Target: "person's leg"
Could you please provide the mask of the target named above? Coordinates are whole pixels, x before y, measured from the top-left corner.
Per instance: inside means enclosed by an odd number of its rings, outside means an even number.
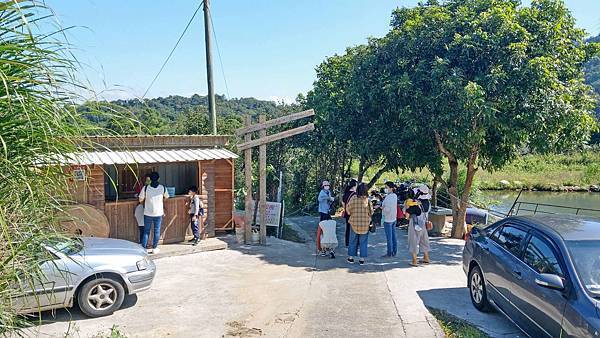
[[[409,224],[408,233],[408,239],[409,251],[411,255],[411,265],[415,266],[416,264],[417,266],[417,258],[416,258],[418,250],[418,236],[417,238],[418,233],[414,230],[414,226],[410,225]]]
[[[360,257],[363,262],[364,260],[364,259],[368,257],[368,240],[369,232],[367,232],[367,233],[359,235],[358,234],[359,239],[360,251]]]
[[[160,216],[158,217],[154,217],[153,224],[154,222],[153,242],[153,249],[155,249],[158,247],[158,243],[160,239],[160,234],[162,219],[164,217]]]
[[[350,228],[351,227],[348,219],[346,219],[345,237],[345,246],[347,247],[349,246]]]
[[[423,263],[429,263],[430,261],[429,253],[430,249],[430,245],[427,231],[423,229],[423,234],[419,242],[419,246],[421,250],[424,254],[423,261]]]
[[[147,246],[150,233],[150,230],[152,226],[152,218],[149,216],[144,215],[144,229],[141,246],[145,249],[147,248]]]
[[[396,256],[397,254],[397,246],[396,227],[396,222],[393,222],[390,228],[391,229],[392,245],[392,256]]]
[[[386,256],[390,257],[394,254],[393,253],[392,234],[394,230],[393,227],[393,223],[384,222],[383,224],[386,237],[387,247]]]
[[[358,235],[354,232],[352,228],[350,228],[350,234],[348,250],[348,255],[350,259],[350,257],[354,257],[357,255],[358,245]]]
[[[141,246],[143,242],[144,233],[145,229],[145,226],[138,226],[139,234],[139,240],[138,242]]]
[[[190,219],[192,231],[195,241],[199,239],[199,225],[198,218],[197,216],[195,221],[194,219],[194,215],[191,215]]]

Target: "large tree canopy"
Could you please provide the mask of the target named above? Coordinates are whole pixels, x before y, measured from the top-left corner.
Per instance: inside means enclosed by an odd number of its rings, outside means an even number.
[[[571,149],[585,143],[596,124],[592,114],[596,104],[591,87],[584,83],[583,66],[597,51],[597,46],[584,40],[584,31],[575,27],[575,21],[561,0],[533,0],[530,7],[522,6],[519,0],[450,0],[443,3],[432,0],[412,8],[400,8],[393,13],[391,30],[384,38],[371,40],[368,45],[351,48],[346,54],[328,59],[318,69],[318,78],[309,97],[323,121],[333,121],[329,126],[337,125],[336,136],[342,140],[356,143],[356,139],[343,134],[350,132],[360,136],[358,156],[369,153],[389,167],[408,168],[427,166],[435,172],[441,172],[440,154],[448,160],[451,177],[447,183],[454,210],[455,236],[461,236],[473,178],[478,168],[493,170],[502,167],[525,149],[542,152]],[[459,164],[467,168],[463,192],[458,191]],[[374,145],[363,139],[375,135],[380,143],[385,140],[390,146]],[[379,130],[398,129],[393,137],[382,138]]]

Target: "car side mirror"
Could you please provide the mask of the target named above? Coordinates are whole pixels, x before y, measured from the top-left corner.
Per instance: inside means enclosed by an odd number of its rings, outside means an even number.
[[[535,279],[536,284],[540,286],[552,289],[559,290],[563,290],[564,288],[564,283],[562,278],[556,275],[552,274],[547,274],[543,273],[538,275]]]

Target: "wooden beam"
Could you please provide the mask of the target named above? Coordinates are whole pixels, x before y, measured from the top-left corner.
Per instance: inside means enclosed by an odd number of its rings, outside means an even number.
[[[281,117],[267,121],[261,122],[257,124],[243,127],[236,130],[236,135],[241,136],[245,134],[257,131],[293,121],[307,117],[314,116],[315,114],[313,108],[308,110]]]
[[[252,148],[246,148],[244,155],[244,162],[245,184],[246,188],[245,201],[245,225],[244,234],[245,244],[250,244],[251,240],[252,214],[253,216],[252,203],[253,200],[252,195]],[[251,123],[251,118],[248,114],[245,118],[245,125],[250,127]],[[245,135],[245,141],[250,143],[251,139],[251,134],[249,133]]]
[[[259,147],[259,171],[260,175],[259,182],[260,200],[259,204],[260,218],[260,244],[266,245],[266,191],[267,193],[266,184],[266,178],[267,174],[266,169],[266,144],[261,144]],[[261,139],[266,137],[266,129],[262,128],[259,133],[260,140]],[[259,117],[259,123],[264,124],[266,120],[266,116],[261,114]]]
[[[267,136],[257,139],[249,141],[245,139],[245,142],[237,145],[238,150],[244,150],[261,145],[262,144],[266,144],[278,140],[289,137],[306,132],[314,130],[315,128],[313,122],[308,124],[300,127],[295,128],[275,134]]]

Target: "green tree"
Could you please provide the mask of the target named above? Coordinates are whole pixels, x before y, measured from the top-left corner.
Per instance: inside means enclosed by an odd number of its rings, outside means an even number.
[[[413,8],[398,9],[393,14],[392,29],[386,38],[380,55],[386,67],[381,73],[390,111],[400,112],[400,117],[415,134],[414,140],[420,139],[429,144],[435,143],[437,150],[448,160],[450,172],[447,188],[451,195],[454,214],[453,237],[462,237],[466,211],[474,176],[479,168],[490,170],[498,169],[516,157],[519,151],[525,148],[542,152],[569,149],[580,145],[588,139],[595,122],[591,113],[596,104],[590,87],[584,83],[582,68],[596,49],[584,41],[584,32],[576,27],[574,19],[561,0],[534,0],[530,7],[522,7],[517,0],[451,0],[442,4],[432,0]],[[465,165],[466,171],[463,192],[458,191],[459,165]]]
[[[32,323],[16,314],[15,299],[24,296],[23,287],[40,284],[40,265],[42,261],[50,259],[48,252],[41,247],[49,236],[56,236],[59,225],[55,216],[60,209],[65,197],[66,179],[62,170],[54,161],[65,154],[79,150],[72,140],[86,133],[87,126],[75,108],[76,95],[72,94],[69,89],[82,87],[72,78],[77,63],[69,53],[65,41],[59,40],[63,31],[46,31],[53,27],[52,12],[37,1],[7,1],[0,1],[0,75],[3,79],[0,88],[0,137],[1,141],[0,162],[0,335],[20,335],[12,331]]]

